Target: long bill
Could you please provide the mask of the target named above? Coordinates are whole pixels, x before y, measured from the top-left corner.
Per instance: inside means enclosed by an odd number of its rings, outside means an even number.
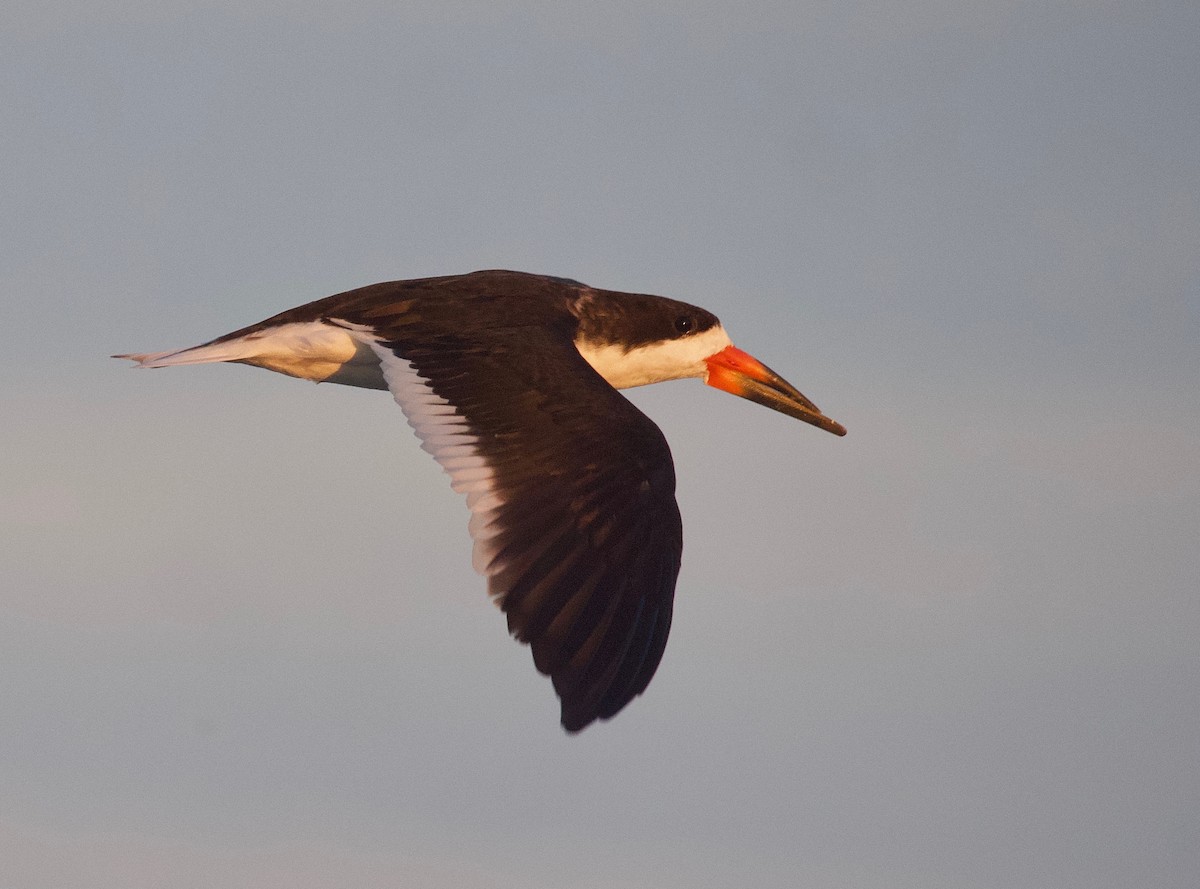
[[[846,435],[846,430],[842,425],[823,414],[815,404],[784,379],[746,352],[731,345],[705,359],[709,371],[705,381],[709,385],[747,399],[798,419],[839,436]]]

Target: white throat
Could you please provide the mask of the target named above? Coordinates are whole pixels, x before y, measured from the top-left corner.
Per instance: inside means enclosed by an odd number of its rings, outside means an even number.
[[[584,359],[612,386],[619,389],[644,385],[667,380],[693,377],[706,378],[708,371],[705,359],[731,345],[731,341],[720,324],[704,332],[676,339],[656,342],[628,350],[617,344],[598,344],[580,339],[575,341],[576,347]]]

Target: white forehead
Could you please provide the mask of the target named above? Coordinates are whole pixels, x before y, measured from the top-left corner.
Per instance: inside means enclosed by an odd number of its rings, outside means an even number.
[[[583,340],[576,340],[575,345],[582,356],[614,388],[628,388],[667,380],[694,377],[705,378],[708,372],[705,359],[731,345],[731,341],[720,324],[699,334],[649,344],[626,351],[621,345],[607,344],[599,345]]]

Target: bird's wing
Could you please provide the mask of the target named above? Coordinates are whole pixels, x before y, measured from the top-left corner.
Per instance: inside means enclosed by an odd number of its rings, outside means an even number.
[[[506,613],[510,632],[531,646],[537,669],[550,676],[561,701],[562,725],[576,732],[596,719],[611,717],[646,688],[662,657],[669,630],[682,544],[681,522],[674,495],[674,470],[669,448],[658,427],[591,369],[563,332],[531,326],[488,332],[486,343],[450,336],[415,337],[406,331],[346,323],[345,327],[378,353],[388,386],[427,449],[451,476],[454,489],[467,495],[476,569],[488,578],[488,591]]]

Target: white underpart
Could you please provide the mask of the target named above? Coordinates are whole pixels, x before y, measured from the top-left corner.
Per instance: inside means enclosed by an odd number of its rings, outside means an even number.
[[[265,329],[231,340],[181,350],[124,355],[146,368],[218,362],[243,362],[305,379],[381,389],[384,381],[421,440],[423,449],[430,453],[450,476],[453,489],[466,496],[471,515],[469,530],[474,541],[473,565],[480,574],[495,575],[504,565],[494,563],[499,548],[495,543],[502,497],[496,489],[494,473],[479,449],[479,440],[455,407],[437,394],[411,364],[383,345],[370,327],[333,319],[326,321],[296,322]],[[708,370],[704,360],[732,344],[721,325],[701,333],[627,350],[618,345],[576,341],[577,350],[604,379],[616,388],[628,388],[666,380],[692,377],[707,378]]]
[[[468,527],[474,542],[472,563],[475,570],[484,575],[494,574],[498,567],[491,564],[498,550],[493,541],[498,531],[498,510],[503,501],[496,489],[493,471],[479,450],[479,440],[452,404],[438,396],[410,362],[399,357],[382,343],[368,326],[339,322],[353,339],[368,346],[374,351],[389,389],[422,443],[422,448],[433,456],[451,478],[452,489],[466,496],[471,515]]]
[[[667,380],[692,377],[707,378],[708,370],[704,360],[732,344],[721,324],[699,334],[649,344],[626,351],[620,344],[598,344],[576,339],[575,346],[586,361],[611,385],[618,389],[639,386]]]
[[[173,351],[116,356],[136,360],[140,366],[152,368],[218,362],[243,362],[314,381],[330,381],[371,388],[388,388],[421,440],[423,449],[430,453],[450,476],[453,490],[465,494],[472,516],[468,527],[474,541],[473,565],[482,575],[494,574],[500,567],[491,565],[498,549],[493,542],[498,530],[498,508],[503,502],[495,488],[494,473],[478,449],[478,439],[452,404],[437,395],[413,366],[382,344],[370,327],[337,320],[289,323],[223,342]]]
[[[385,388],[376,354],[343,326],[320,321],[286,323],[234,339],[180,350],[119,356],[137,361],[139,366],[154,368],[205,363],[232,362],[246,363],[289,375],[318,382],[327,381],[369,388]]]

